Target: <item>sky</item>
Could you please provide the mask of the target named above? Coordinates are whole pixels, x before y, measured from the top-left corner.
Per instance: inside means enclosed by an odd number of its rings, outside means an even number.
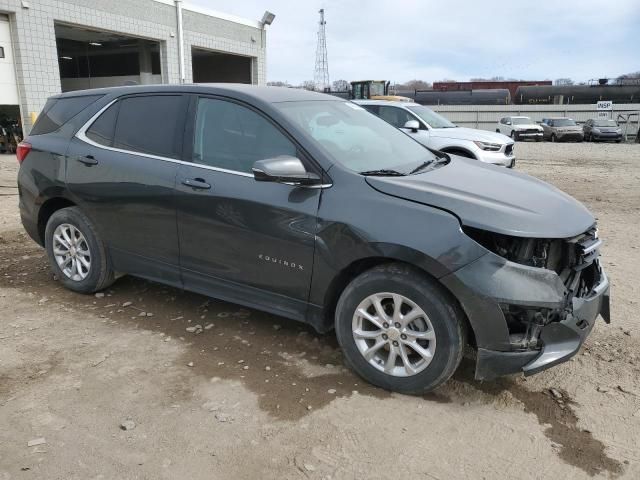
[[[414,78],[431,82],[444,79],[463,81],[470,78],[499,76],[535,80],[565,78],[582,81],[640,71],[640,0],[507,0],[501,1],[485,0],[239,0],[186,0],[191,4],[246,18],[259,20],[266,9],[276,14],[275,20],[267,29],[267,80],[296,84],[313,79],[319,15],[317,10],[325,8],[329,72],[331,80],[385,79],[400,83]]]

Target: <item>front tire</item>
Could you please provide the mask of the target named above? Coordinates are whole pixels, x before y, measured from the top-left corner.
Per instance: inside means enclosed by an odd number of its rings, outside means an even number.
[[[461,361],[466,338],[463,315],[454,300],[439,284],[411,266],[395,263],[374,267],[354,279],[343,292],[337,304],[335,323],[337,339],[344,353],[346,362],[355,372],[369,382],[385,389],[408,394],[422,394],[435,389],[451,377]]]
[[[66,288],[81,293],[93,293],[107,288],[114,280],[114,275],[109,258],[104,245],[90,219],[78,207],[70,207],[56,211],[50,218],[45,229],[45,245],[51,267],[56,276]]]

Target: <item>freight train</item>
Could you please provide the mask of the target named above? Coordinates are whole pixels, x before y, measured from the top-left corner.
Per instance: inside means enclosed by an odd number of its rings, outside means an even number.
[[[535,86],[521,86],[517,88],[515,95],[511,95],[508,89],[483,89],[454,91],[426,90],[407,91],[397,90],[393,94],[413,99],[417,103],[425,105],[507,105],[511,104],[522,105],[569,104],[594,104],[602,100],[610,100],[617,104],[632,103],[640,103],[640,85],[587,85],[565,86],[539,85]],[[344,98],[349,98],[349,92],[330,92],[334,95]]]

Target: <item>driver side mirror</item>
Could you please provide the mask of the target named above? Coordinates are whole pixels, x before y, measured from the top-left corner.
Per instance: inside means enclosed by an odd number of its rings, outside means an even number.
[[[321,178],[316,174],[311,172],[307,172],[301,160],[292,156],[284,155],[277,157],[256,161],[253,166],[252,170],[256,181],[271,182],[299,185],[315,185],[321,183]]]
[[[417,133],[420,127],[419,121],[415,120],[410,120],[405,123],[403,128],[406,129],[410,130],[414,133]]]

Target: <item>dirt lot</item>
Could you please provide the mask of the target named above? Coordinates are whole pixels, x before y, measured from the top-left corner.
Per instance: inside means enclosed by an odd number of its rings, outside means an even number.
[[[333,335],[318,336],[312,330],[284,319],[139,280],[122,277],[102,298],[78,295],[62,289],[49,272],[43,252],[21,230],[17,209],[15,157],[0,157],[0,479],[215,478],[423,478],[427,479],[480,478],[640,478],[640,327],[638,323],[640,252],[640,145],[517,144],[518,169],[543,178],[578,198],[596,213],[605,243],[603,261],[612,280],[612,325],[600,321],[582,352],[570,362],[530,378],[511,377],[495,382],[474,382],[471,363],[467,359],[453,379],[436,393],[423,397],[398,396],[369,386],[345,369]],[[211,326],[198,336],[185,330],[196,324]],[[28,442],[41,438],[45,443],[28,447]]]

